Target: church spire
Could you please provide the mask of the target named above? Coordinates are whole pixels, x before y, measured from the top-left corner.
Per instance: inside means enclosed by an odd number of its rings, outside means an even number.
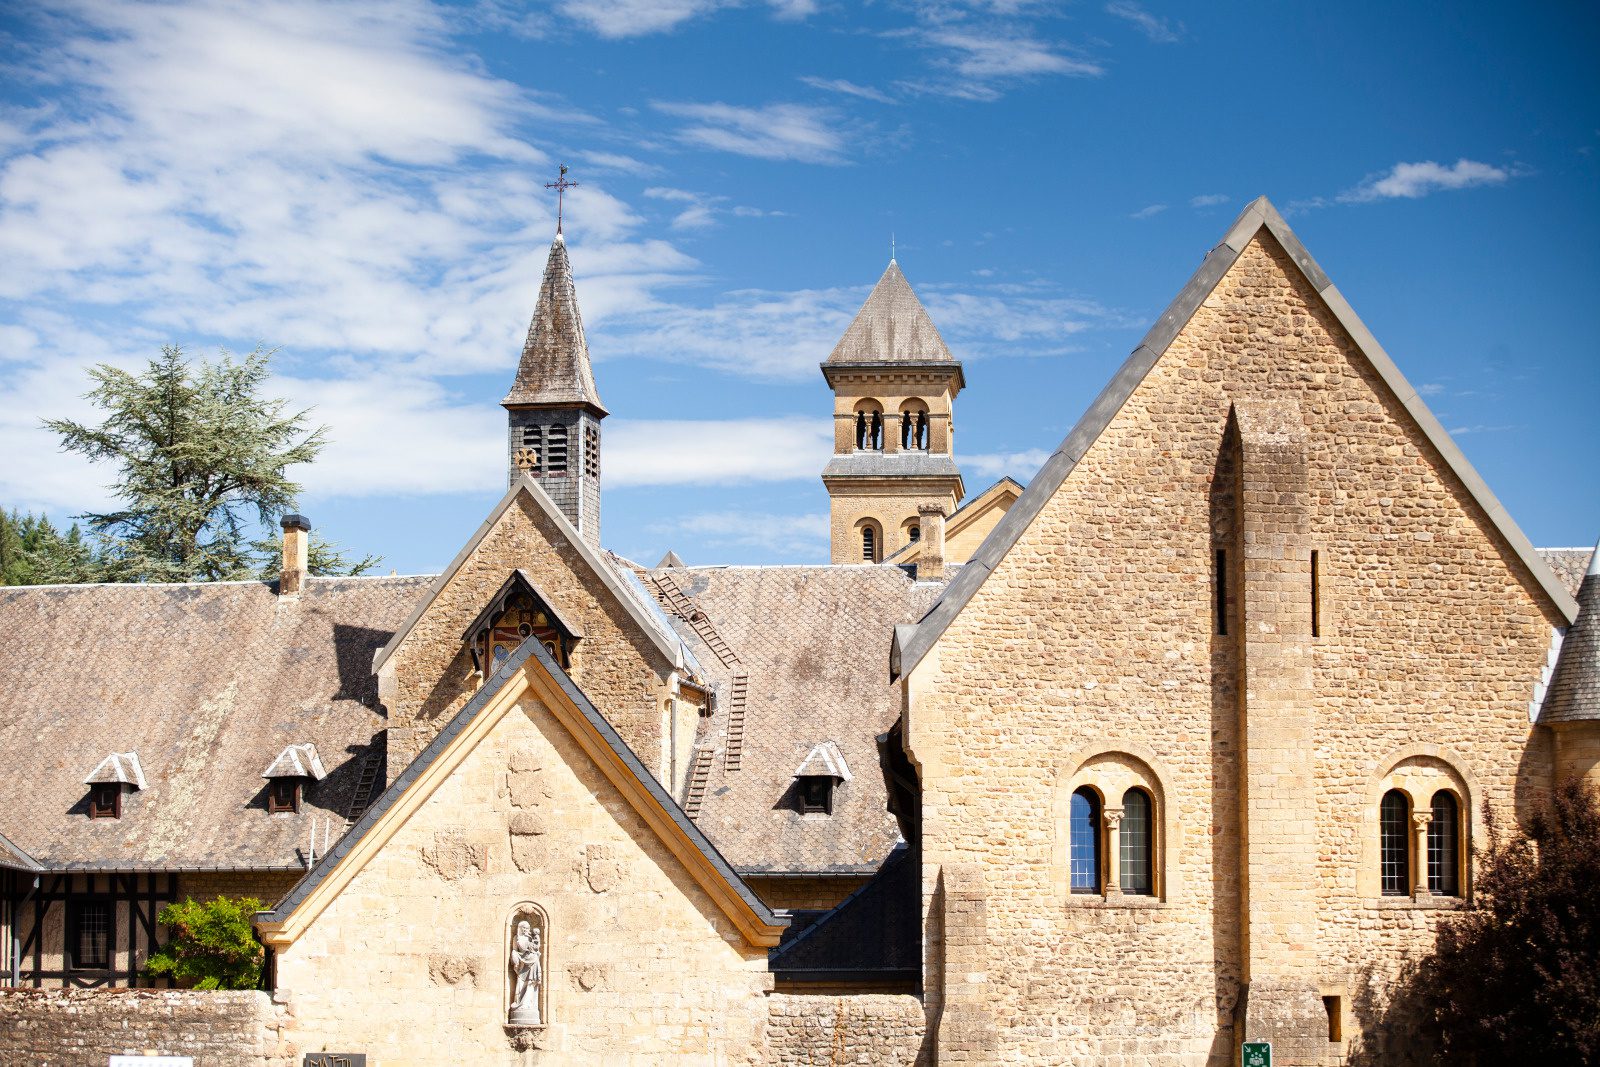
[[[601,421],[607,414],[596,388],[565,241],[558,231],[551,246],[535,308],[512,387],[501,404],[508,410],[508,483],[525,474],[536,480],[587,542],[599,546]]]
[[[564,238],[558,233],[550,248],[542,283],[512,388],[501,403],[505,406],[532,404],[586,404],[602,417],[607,413],[600,400],[595,383]]]

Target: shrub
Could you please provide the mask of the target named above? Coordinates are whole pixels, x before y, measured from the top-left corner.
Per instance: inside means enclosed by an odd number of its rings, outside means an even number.
[[[254,897],[233,898],[222,896],[200,903],[190,899],[164,906],[157,920],[172,931],[170,940],[147,961],[147,976],[167,977],[183,988],[239,990],[259,988],[265,948],[254,936],[252,919],[263,903]]]

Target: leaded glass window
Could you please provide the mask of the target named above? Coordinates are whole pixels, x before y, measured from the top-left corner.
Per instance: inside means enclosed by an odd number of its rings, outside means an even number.
[[[1150,895],[1153,891],[1152,862],[1153,845],[1152,804],[1149,796],[1143,789],[1133,788],[1124,793],[1122,804],[1124,813],[1119,826],[1119,845],[1120,889],[1125,894]]]
[[[1387,895],[1409,895],[1411,891],[1408,832],[1409,806],[1406,796],[1398,790],[1391,790],[1382,797],[1380,809],[1380,857],[1382,894]]]
[[[1434,794],[1431,805],[1432,820],[1428,827],[1427,842],[1428,882],[1430,893],[1455,897],[1459,893],[1459,807],[1453,793],[1442,790]]]
[[[1072,893],[1095,894],[1101,893],[1100,872],[1100,804],[1098,796],[1089,788],[1081,788],[1072,795],[1069,815],[1070,887]]]

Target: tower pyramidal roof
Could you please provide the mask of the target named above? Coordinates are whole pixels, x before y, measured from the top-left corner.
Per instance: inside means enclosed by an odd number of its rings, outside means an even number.
[[[608,413],[601,402],[595,384],[564,237],[558,232],[552,243],[536,305],[512,388],[501,403],[506,406],[535,405],[586,405],[602,416]]]
[[[1579,614],[1566,635],[1539,721],[1543,724],[1600,719],[1600,544],[1597,545],[1578,593]]]
[[[828,363],[927,362],[956,362],[926,310],[895,261],[893,258],[862,307],[829,356]]]

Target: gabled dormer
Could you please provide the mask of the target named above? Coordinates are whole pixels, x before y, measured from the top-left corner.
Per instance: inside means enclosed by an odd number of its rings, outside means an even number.
[[[850,780],[852,776],[842,752],[836,742],[829,740],[815,745],[793,774],[799,811],[803,814],[831,814],[833,809],[833,795],[836,787]]]
[[[105,757],[83,781],[90,789],[87,804],[87,812],[90,818],[121,818],[123,796],[130,791],[146,789],[146,782],[136,752],[114,753]]]
[[[519,568],[514,571],[463,634],[463,641],[469,651],[480,684],[529,637],[536,638],[564,670],[570,668],[572,651],[584,634],[579,626],[561,614],[550,599],[536,586],[527,572]]]
[[[262,777],[268,780],[268,813],[294,813],[300,810],[304,788],[308,783],[321,780],[327,775],[313,742],[287,745],[263,773]]]

